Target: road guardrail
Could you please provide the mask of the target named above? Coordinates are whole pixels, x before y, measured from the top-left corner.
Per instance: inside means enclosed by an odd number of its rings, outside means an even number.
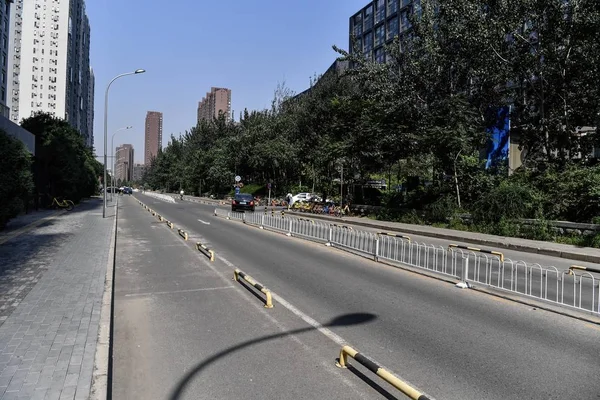
[[[234,275],[233,279],[238,283],[240,277],[262,293],[266,296],[265,304],[265,308],[273,308],[272,297],[271,292],[265,286],[261,284],[256,282],[253,278],[238,269],[234,269]]]
[[[206,246],[199,242],[197,242],[196,245],[197,250],[204,254],[204,255],[208,257],[211,262],[214,262],[215,258],[215,254],[213,250],[210,249]]]
[[[340,356],[336,365],[340,368],[347,368],[348,362],[347,357],[351,357],[368,369],[383,379],[391,385],[413,400],[432,400],[432,398],[418,390],[403,380],[397,377],[393,374],[377,364],[366,356],[358,352],[349,346],[343,346],[340,352]]]
[[[174,224],[168,220],[165,220],[167,227],[168,225],[170,229],[174,229]]]
[[[600,290],[597,286],[597,277],[590,286],[587,274],[593,269],[587,269],[583,283],[576,278],[581,275],[570,275],[568,270],[563,273],[553,266],[544,266],[519,260],[512,260],[504,256],[502,252],[452,244],[448,246],[434,245],[401,236],[382,235],[372,232],[346,228],[342,225],[317,222],[313,224],[290,216],[284,218],[261,213],[244,213],[215,208],[215,216],[221,217],[281,233],[321,243],[344,250],[348,250],[371,257],[376,261],[405,265],[446,276],[468,287],[472,287],[472,283],[555,304],[600,314]],[[575,291],[570,287],[577,283],[581,286]]]

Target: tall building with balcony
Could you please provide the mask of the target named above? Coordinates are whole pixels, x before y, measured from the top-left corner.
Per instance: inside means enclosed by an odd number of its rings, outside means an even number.
[[[0,80],[0,115],[9,118],[10,116],[10,111],[8,103],[8,81],[9,67],[8,63],[9,55],[9,40],[10,32],[11,10],[14,6],[14,0],[0,0],[0,41],[1,45],[0,54],[1,59],[0,70],[1,77]]]
[[[128,182],[133,180],[134,172],[134,150],[132,144],[124,144],[116,148],[115,177],[118,182]]]
[[[386,61],[386,57],[384,45],[390,42],[396,37],[403,37],[410,31],[411,27],[410,18],[411,14],[420,12],[420,0],[373,0],[350,18],[349,28],[350,32],[350,52],[354,54],[357,49],[367,58],[382,63]],[[357,41],[354,45],[353,38]]]
[[[163,113],[155,111],[148,111],[145,122],[145,145],[144,162],[146,166],[151,165],[153,158],[157,156],[162,147]]]
[[[94,106],[95,84],[95,78],[94,73],[91,67],[89,73],[88,88],[87,111],[87,125],[89,134],[87,138],[86,145],[90,148],[94,148],[94,137],[93,133],[94,117]]]
[[[90,121],[89,109],[93,107],[93,97],[90,101],[90,25],[86,12],[84,0],[16,0],[11,10],[8,61],[8,98],[7,103],[10,108],[10,119],[16,123],[38,112],[47,112],[68,122],[81,133],[88,146],[93,142],[93,121]]]
[[[210,92],[208,92],[204,98],[199,102],[197,116],[198,124],[202,120],[212,120],[219,117],[220,114],[223,114],[228,122],[231,118],[231,89],[212,87]]]

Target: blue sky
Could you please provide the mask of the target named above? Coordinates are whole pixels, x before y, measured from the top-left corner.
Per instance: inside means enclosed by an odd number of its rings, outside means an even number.
[[[172,0],[168,2],[155,0],[87,0],[87,11],[92,28],[90,57],[96,80],[94,133],[96,154],[103,154],[103,131],[104,95],[107,84],[114,76],[140,68],[148,70],[145,74],[123,77],[111,86],[109,97],[108,147],[112,134],[119,128],[132,124],[133,128],[115,135],[115,144],[130,143],[134,146],[136,163],[143,161],[144,121],[147,110],[160,111],[164,114],[163,145],[167,144],[171,134],[179,135],[196,124],[197,104],[212,86],[232,88],[232,108],[237,118],[243,109],[262,109],[269,106],[277,84],[281,82],[297,93],[307,89],[311,75],[323,73],[337,57],[331,46],[335,44],[344,49],[348,48],[348,21],[350,16],[367,4],[369,0]]]

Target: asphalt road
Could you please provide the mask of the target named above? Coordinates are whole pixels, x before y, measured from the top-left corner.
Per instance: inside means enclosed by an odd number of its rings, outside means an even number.
[[[582,279],[564,273],[572,264],[598,268],[595,264],[577,262],[573,260],[508,250],[488,248],[488,250],[500,250],[504,255],[506,261],[502,270],[497,256],[484,254],[466,250],[447,251],[450,242],[434,238],[411,235],[411,245],[406,242],[395,248],[393,238],[381,237],[380,255],[386,262],[385,255],[395,260],[402,252],[402,261],[421,267],[426,265],[430,270],[452,272],[453,262],[457,265],[456,276],[464,276],[464,267],[463,254],[469,256],[468,276],[471,282],[484,283],[540,298],[546,299],[590,311],[598,308],[600,274],[592,274],[596,280],[590,279],[590,274],[578,272]],[[356,230],[370,233],[374,235],[381,230],[357,226]],[[311,218],[313,214],[287,213],[293,218]],[[328,225],[332,222],[314,219],[317,224]],[[453,244],[474,247],[467,242],[453,242]],[[280,219],[281,214],[278,210],[274,215],[275,219]],[[374,245],[369,250],[369,254],[373,253]],[[220,206],[224,212],[228,208]],[[346,224],[341,219],[338,224]],[[543,270],[550,271],[547,275]]]
[[[598,326],[477,292],[457,289],[451,284],[366,260],[344,252],[313,243],[214,217],[214,207],[188,203],[169,204],[140,194],[140,199],[191,235],[190,241],[200,240],[216,250],[218,260],[213,264],[223,276],[228,276],[234,267],[240,268],[277,293],[275,304],[283,324],[300,318],[291,311],[301,310],[307,316],[324,325],[341,315],[358,313],[375,316],[369,323],[346,326],[331,326],[330,330],[341,339],[438,399],[561,399],[575,395],[581,398],[600,398],[600,383],[597,379],[600,330]],[[323,335],[313,343],[323,362],[332,362],[339,350],[339,344]],[[282,386],[296,383],[281,381]],[[303,398],[327,398],[307,395]]]

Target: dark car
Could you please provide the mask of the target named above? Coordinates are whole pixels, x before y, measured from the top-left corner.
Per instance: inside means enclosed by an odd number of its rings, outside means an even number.
[[[232,200],[231,206],[231,210],[234,211],[242,210],[246,210],[254,212],[255,210],[255,203],[253,195],[245,193],[239,193],[241,194],[236,194]]]

